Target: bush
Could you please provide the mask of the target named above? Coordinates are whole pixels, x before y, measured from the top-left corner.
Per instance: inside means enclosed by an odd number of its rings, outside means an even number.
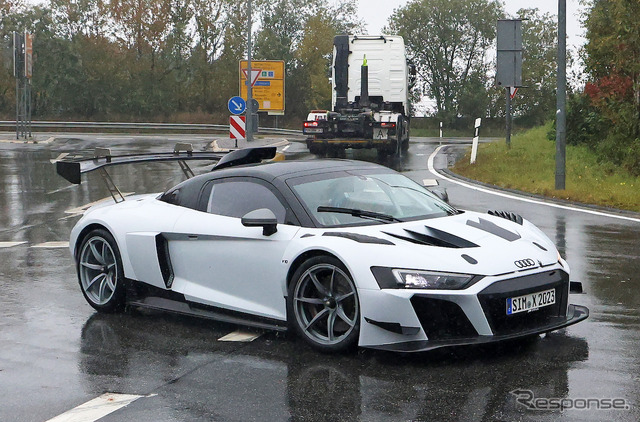
[[[611,115],[615,117],[615,121],[604,117],[601,111],[593,105],[589,97],[585,94],[574,94],[569,97],[567,103],[567,132],[566,139],[568,145],[584,145],[597,153],[599,162],[608,163],[625,168],[632,176],[640,176],[640,140],[638,136],[639,123],[635,111],[626,104],[609,104],[609,111],[616,110]],[[555,141],[556,135],[555,120],[546,135],[549,140]]]
[[[586,145],[593,148],[604,138],[609,129],[609,124],[601,115],[599,111],[592,105],[589,97],[583,94],[573,94],[568,97],[566,122],[567,126],[567,144],[572,145]]]

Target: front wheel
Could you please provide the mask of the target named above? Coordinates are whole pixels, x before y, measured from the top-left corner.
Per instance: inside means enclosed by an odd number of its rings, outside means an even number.
[[[119,250],[113,236],[108,232],[102,229],[96,229],[87,234],[83,239],[77,261],[77,269],[80,287],[87,302],[95,309],[102,312],[114,312],[123,309],[125,302],[125,296],[124,275]]]
[[[287,302],[289,321],[297,333],[316,349],[327,352],[335,352],[347,350],[356,346],[358,341],[360,324],[360,312],[358,296],[356,286],[344,265],[335,258],[327,256],[320,256],[309,259],[297,269],[289,286]]]

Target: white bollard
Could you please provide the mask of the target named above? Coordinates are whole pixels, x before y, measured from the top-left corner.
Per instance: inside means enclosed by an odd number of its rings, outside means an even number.
[[[473,164],[476,162],[478,145],[479,137],[479,131],[481,124],[481,118],[477,118],[475,121],[475,131],[472,146],[471,156],[470,163]]]

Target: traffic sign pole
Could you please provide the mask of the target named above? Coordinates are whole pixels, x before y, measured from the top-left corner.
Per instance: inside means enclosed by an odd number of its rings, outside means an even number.
[[[510,87],[506,87],[506,144],[508,148],[511,148],[511,131],[512,127],[511,114],[512,110],[511,109],[511,96]]]
[[[246,114],[248,117],[246,123],[246,138],[247,142],[253,142],[253,126],[252,87],[251,81],[252,69],[252,17],[251,12],[252,0],[247,0],[247,56],[248,68],[248,76],[246,81],[247,85],[247,105]]]
[[[558,0],[558,29],[557,33],[558,37],[557,68],[557,87],[556,91],[557,95],[556,128],[556,151],[555,190],[565,190],[566,184],[566,0]]]

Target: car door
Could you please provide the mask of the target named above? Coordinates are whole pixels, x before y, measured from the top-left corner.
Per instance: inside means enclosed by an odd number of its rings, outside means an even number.
[[[234,177],[210,181],[202,190],[199,210],[188,210],[177,221],[174,230],[177,234],[169,244],[170,252],[175,276],[174,289],[184,294],[188,300],[232,310],[280,320],[286,320],[285,281],[288,266],[281,261],[285,250],[299,229],[297,222],[283,199],[274,187],[260,179],[241,177]],[[267,208],[273,211],[278,221],[277,232],[269,236],[264,235],[261,227],[244,227],[240,218],[249,212],[261,208]]]

